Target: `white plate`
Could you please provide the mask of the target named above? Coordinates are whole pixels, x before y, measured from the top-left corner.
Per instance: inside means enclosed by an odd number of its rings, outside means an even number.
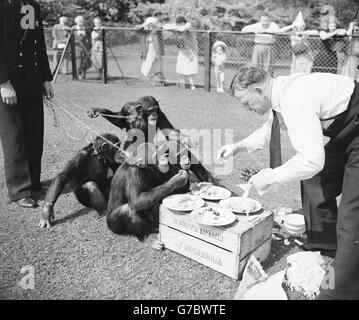
[[[253,199],[240,197],[230,197],[219,202],[219,205],[225,208],[230,210],[235,213],[246,214],[246,212],[244,209],[240,209],[243,204],[243,202],[249,201],[254,204],[253,205],[253,209],[248,212],[250,214],[255,213],[261,210],[262,209],[262,205],[257,201]]]
[[[214,226],[223,226],[231,224],[236,220],[236,216],[231,211],[217,205],[218,206],[203,207],[193,211],[189,216],[196,222],[203,225]],[[217,214],[212,213],[216,212]]]
[[[168,197],[164,199],[162,203],[166,207],[171,210],[180,211],[191,211],[202,207],[205,203],[203,199],[199,197],[193,195],[187,194],[176,194]]]
[[[295,228],[301,228],[305,227],[305,220],[303,215],[299,214],[287,214],[284,218],[285,223],[289,226]]]
[[[215,201],[216,200],[220,200],[228,198],[231,196],[231,191],[225,188],[217,186],[210,186],[202,191],[203,190],[193,191],[193,194],[206,200],[211,200]]]

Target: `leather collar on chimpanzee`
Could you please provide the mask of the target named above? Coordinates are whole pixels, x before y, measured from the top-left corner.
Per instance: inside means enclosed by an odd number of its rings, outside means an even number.
[[[94,143],[93,146],[93,151],[92,155],[97,157],[98,160],[102,160],[105,165],[107,161],[103,154],[103,149],[104,145],[106,145],[109,143],[107,142],[103,142],[98,149],[96,147]]]

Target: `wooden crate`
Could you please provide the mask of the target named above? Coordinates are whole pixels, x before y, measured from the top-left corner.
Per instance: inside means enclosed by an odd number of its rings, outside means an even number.
[[[265,260],[270,252],[273,221],[273,213],[268,211],[262,212],[256,215],[251,215],[249,220],[246,215],[237,215],[237,221],[230,225],[225,227],[213,227],[201,225],[192,220],[188,214],[171,210],[162,205],[160,207],[160,238],[166,248],[172,250],[237,280],[241,277],[243,270],[250,255],[253,254],[261,261]]]
[[[223,227],[211,227],[198,224],[190,218],[188,214],[181,212],[171,210],[162,205],[160,207],[160,224],[162,224],[220,247],[239,255],[243,257],[250,253],[260,245],[264,243],[267,239],[271,238],[273,225],[274,216],[272,212],[266,211],[256,215],[251,215],[249,221],[246,215],[236,215],[238,220],[229,226]]]
[[[259,261],[264,261],[269,254],[271,247],[271,238],[267,239],[260,245],[245,257],[235,253],[216,246],[212,244],[162,224],[160,226],[160,237],[166,248],[174,251],[211,268],[236,280],[240,279],[244,270],[246,263],[252,253]]]

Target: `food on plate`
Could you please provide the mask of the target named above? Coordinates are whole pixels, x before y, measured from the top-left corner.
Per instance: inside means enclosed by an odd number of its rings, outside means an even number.
[[[177,194],[168,197],[163,200],[163,204],[168,208],[172,210],[181,211],[191,211],[199,208],[203,206],[204,204],[204,200],[196,196],[188,194]]]
[[[215,199],[213,200],[227,198],[231,195],[230,191],[224,188],[216,186],[211,185],[213,184],[206,183],[202,183],[197,186],[197,189],[193,191],[194,194],[200,197],[207,199]]]
[[[177,207],[184,210],[188,208],[190,209],[198,203],[198,200],[195,198],[188,196],[184,196],[183,198],[179,198],[177,202],[176,204],[175,202],[175,207]]]
[[[236,219],[236,218],[233,213],[223,208],[219,207],[204,207],[199,209],[192,212],[192,216],[195,221],[201,224],[209,225],[212,226],[216,226],[227,225],[233,223]]]
[[[259,211],[262,207],[260,203],[259,202],[249,198],[239,197],[234,197],[223,200],[219,204],[230,210],[237,213],[246,213],[246,214]]]

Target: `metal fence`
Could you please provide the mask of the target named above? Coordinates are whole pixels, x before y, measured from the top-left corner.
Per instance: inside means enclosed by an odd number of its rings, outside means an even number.
[[[230,82],[240,64],[251,62],[255,64],[259,64],[270,71],[274,76],[290,74],[294,72],[329,72],[347,75],[355,79],[359,76],[357,67],[359,63],[359,37],[349,37],[333,38],[327,41],[323,41],[317,36],[301,36],[290,34],[254,34],[234,32],[193,31],[186,33],[188,37],[183,38],[183,33],[160,30],[147,31],[130,28],[107,28],[102,32],[104,51],[102,57],[102,72],[104,81],[115,79],[146,79],[156,84],[163,80],[167,83],[178,83],[180,75],[175,71],[181,50],[184,55],[195,55],[198,60],[198,71],[193,77],[196,86],[202,86],[208,90],[216,85],[216,74],[213,63],[213,45],[217,40],[225,43],[226,60],[219,70],[224,73],[225,81],[225,88],[229,87]],[[66,55],[64,64],[75,66],[72,71],[73,76],[76,80],[82,74],[89,79],[94,79],[99,75],[93,57],[96,53],[93,47],[91,52],[91,40],[90,33],[86,29],[86,39],[90,45],[83,48],[82,57],[80,57],[74,40]],[[151,43],[156,45],[156,58],[159,62],[158,68],[162,71],[162,75],[146,76],[141,71],[142,65],[150,51],[148,39],[152,39]],[[53,48],[52,29],[46,29],[45,33],[49,56],[54,68],[61,51]],[[102,48],[96,48],[102,52]]]

